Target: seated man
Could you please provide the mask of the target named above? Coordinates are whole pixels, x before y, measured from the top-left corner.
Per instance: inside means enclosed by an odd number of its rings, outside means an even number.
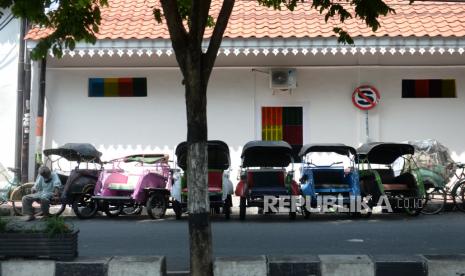
[[[49,207],[50,201],[54,196],[58,196],[59,190],[61,186],[61,181],[56,173],[51,171],[48,167],[42,166],[39,170],[39,174],[36,180],[35,184],[32,189],[33,194],[25,195],[22,200],[23,215],[28,216],[25,220],[30,221],[35,219],[33,207],[32,206],[33,202],[38,202],[40,203],[44,218],[49,216]]]

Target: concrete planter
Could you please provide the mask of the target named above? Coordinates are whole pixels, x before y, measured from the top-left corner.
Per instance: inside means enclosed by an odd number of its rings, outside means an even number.
[[[51,236],[46,233],[0,233],[0,258],[14,258],[19,257],[36,258],[40,258],[58,260],[72,260],[78,256],[78,229],[70,233]]]

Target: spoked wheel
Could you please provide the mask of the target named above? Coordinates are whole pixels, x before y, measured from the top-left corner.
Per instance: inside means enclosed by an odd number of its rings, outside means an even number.
[[[415,208],[406,208],[404,209],[406,213],[410,216],[414,216],[413,217],[417,216],[421,213],[421,209]]]
[[[365,218],[367,219],[371,217],[372,213],[372,211],[367,211],[365,212],[360,212],[360,216],[361,218]]]
[[[289,219],[291,220],[295,220],[296,218],[296,212],[289,212]]]
[[[220,207],[212,207],[211,210],[211,214],[213,215],[217,215],[221,213],[221,211]]]
[[[465,184],[463,184],[461,190],[461,200],[462,204],[458,207],[460,211],[465,212]]]
[[[364,219],[371,217],[373,209],[375,204],[372,195],[366,195],[364,196],[363,196],[362,200],[365,202],[369,209],[365,210],[360,210],[359,215],[360,218],[366,218]]]
[[[360,212],[350,212],[348,213],[351,218],[353,219],[357,219],[362,217],[362,216]]]
[[[166,212],[167,206],[167,201],[165,195],[158,193],[153,193],[149,198],[146,204],[147,212],[149,216],[153,219],[160,219],[164,217]]]
[[[226,204],[223,208],[223,212],[225,216],[225,219],[229,220],[230,219],[231,211],[231,206],[227,205]]]
[[[371,216],[371,211],[365,210],[361,210],[357,211],[349,212],[348,215],[353,219],[358,219],[367,218]]]
[[[418,207],[405,207],[404,210],[409,216],[413,216],[414,217],[419,215],[420,213],[421,215],[422,208]],[[417,200],[420,198],[415,199]]]
[[[240,200],[240,210],[239,214],[240,220],[245,220],[246,216],[246,197],[241,197]]]
[[[311,213],[308,209],[307,211],[307,206],[303,206],[303,214],[305,219],[309,219],[311,215]]]
[[[173,210],[175,213],[176,219],[179,220],[181,218],[182,214],[182,207],[180,202],[176,200],[174,200],[173,203]]]
[[[454,192],[453,199],[455,205],[460,211],[465,212],[465,182],[461,182],[457,188]]]
[[[223,209],[223,213],[224,213],[226,219],[229,220],[230,218],[231,213],[232,201],[231,195],[228,195],[224,203]]]
[[[15,216],[21,216],[22,214],[22,201],[13,201],[12,199],[11,203],[13,211]],[[33,204],[34,210],[35,208]]]
[[[22,205],[22,201],[12,201],[10,202],[15,216],[21,216],[23,215],[22,210],[23,210]],[[34,214],[39,216],[42,215],[41,207],[39,202],[33,202],[32,206],[33,212]],[[50,211],[52,211],[51,209]],[[64,208],[63,209],[64,211]]]
[[[64,211],[66,208],[66,204],[62,203],[55,203],[52,201],[49,206],[49,216],[57,217],[61,215]],[[18,202],[12,201],[13,210],[15,215],[19,216],[23,215],[22,212],[22,202]],[[32,206],[34,214],[38,216],[42,216],[44,214],[43,213],[41,209],[41,205],[40,201],[35,201],[37,202],[33,202]]]
[[[437,214],[443,210],[445,206],[447,199],[447,194],[444,188],[440,187],[431,187],[426,190],[426,201],[425,201],[423,209],[421,211],[422,214],[432,215],[433,214]]]
[[[413,206],[410,206],[410,202],[408,202],[408,204],[405,208],[405,205],[404,206],[404,210],[409,216],[413,216],[414,217],[419,215],[424,207],[426,203],[426,198],[422,197],[419,196],[419,192],[417,191],[412,191],[408,194],[403,196],[404,204],[406,199],[410,198],[414,198]]]
[[[72,206],[74,212],[77,217],[81,219],[87,219],[91,218],[95,216],[98,210],[98,205],[96,201],[92,199],[92,195],[88,193],[84,193],[75,197]]]
[[[112,205],[114,204],[105,203],[104,206],[104,213],[109,217],[117,217],[121,214],[123,213],[124,206],[121,202],[121,204]]]
[[[61,215],[64,211],[66,208],[66,204],[62,202],[61,198],[57,197],[58,198],[53,198],[51,199],[49,204],[50,206],[49,211],[49,215],[53,217],[57,217]],[[40,202],[39,204],[39,208],[38,208],[40,211],[35,215],[43,215],[42,210],[41,212],[40,206]]]
[[[61,203],[61,200],[59,199],[55,201],[53,200],[52,199],[49,210],[49,215],[52,216],[57,217],[61,215],[65,210],[66,209],[66,205],[65,203]]]
[[[32,193],[32,188],[34,185],[34,183],[26,183],[17,187],[11,192],[10,199],[13,209],[15,215],[20,216],[22,215],[22,200],[23,196],[27,195]],[[32,205],[34,206],[32,207],[38,207],[36,206]]]
[[[139,205],[133,205],[131,206],[125,206],[123,209],[121,214],[124,215],[129,215],[127,216],[135,215],[139,215],[141,214],[143,210],[143,206]]]

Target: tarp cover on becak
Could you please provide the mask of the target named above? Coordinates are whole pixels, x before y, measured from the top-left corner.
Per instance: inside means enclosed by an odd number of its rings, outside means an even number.
[[[431,139],[409,141],[407,142],[415,147],[415,153],[413,156],[414,160],[419,168],[427,169],[433,171],[438,174],[442,176],[446,183],[454,175],[456,168],[455,168],[453,159],[451,157],[449,149],[437,141],[438,140]]]

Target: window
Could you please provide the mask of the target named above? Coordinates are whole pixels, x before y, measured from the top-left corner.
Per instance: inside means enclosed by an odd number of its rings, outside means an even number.
[[[302,146],[303,140],[303,107],[262,107],[262,140],[274,141],[277,140],[283,140],[289,143],[293,147],[295,161],[299,161],[298,154]]]
[[[409,79],[404,79],[406,80],[402,80],[402,98],[456,98],[456,88],[455,79],[417,79],[413,80]]]

